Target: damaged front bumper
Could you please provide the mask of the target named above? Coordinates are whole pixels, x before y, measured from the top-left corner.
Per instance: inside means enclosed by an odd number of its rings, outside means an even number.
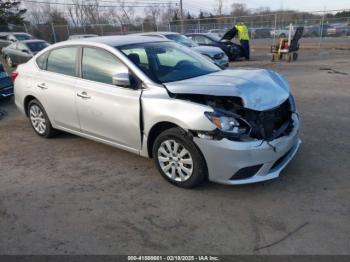
[[[299,136],[299,121],[297,116],[293,114],[293,123],[294,127],[292,131],[286,136],[281,137],[269,142],[263,141],[252,141],[246,142],[232,141],[225,138],[220,140],[213,140],[195,137],[194,141],[197,145],[203,154],[207,164],[209,176],[209,180],[218,183],[232,185],[254,183],[277,178],[280,173],[293,158],[297,151],[301,143]]]

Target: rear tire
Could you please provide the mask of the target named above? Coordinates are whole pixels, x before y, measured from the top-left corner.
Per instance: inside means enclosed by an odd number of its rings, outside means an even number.
[[[192,188],[201,184],[207,177],[207,173],[208,173],[204,158],[200,151],[194,143],[188,136],[185,131],[179,128],[171,128],[161,133],[156,139],[153,146],[153,150],[152,150],[155,163],[159,171],[164,178],[171,183],[179,187],[186,188]]]
[[[49,138],[52,137],[57,134],[57,130],[53,128],[45,110],[39,101],[35,99],[34,99],[29,102],[28,107],[28,114],[30,122],[35,132],[40,136],[45,138]]]

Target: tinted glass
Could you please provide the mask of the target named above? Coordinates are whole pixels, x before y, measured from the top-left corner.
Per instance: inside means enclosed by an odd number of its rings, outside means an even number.
[[[147,54],[144,48],[132,48],[134,49],[129,49],[124,52],[128,57],[134,64],[139,66],[142,70],[142,71],[149,70],[149,63]]]
[[[50,45],[46,42],[42,41],[39,42],[34,42],[26,43],[26,44],[31,51],[34,52],[38,52]]]
[[[16,34],[14,35],[17,40],[19,40],[19,41],[32,39],[32,37],[30,35],[26,34]]]
[[[207,36],[208,38],[216,42],[219,42],[221,40],[219,36],[218,38],[218,36],[214,34],[208,33]]]
[[[176,42],[180,44],[184,45],[188,47],[193,47],[198,46],[197,44],[192,41],[192,40],[187,37],[183,35],[173,34],[171,34],[166,36],[167,38]]]
[[[77,48],[75,47],[65,47],[67,48],[62,48],[56,49],[50,52],[47,63],[47,71],[73,76],[75,76],[75,68],[76,64]]]
[[[45,53],[39,56],[36,60],[36,62],[39,68],[43,70],[46,70],[46,66],[47,60],[48,52]]]
[[[195,41],[200,44],[203,44],[208,45],[213,43],[213,41],[206,37],[204,36],[199,35],[195,36]]]
[[[128,68],[123,64],[113,55],[104,50],[93,48],[83,48],[82,67],[82,78],[90,80],[104,83],[108,84],[112,84],[112,76],[121,73],[128,73]]]
[[[183,80],[215,72],[221,70],[207,59],[193,51],[187,48],[173,42],[156,42],[154,43],[146,43],[130,45],[128,46],[118,47],[124,54],[128,56],[130,60],[144,72],[149,78],[158,83],[163,83]],[[140,56],[141,50],[147,55],[148,59],[141,63],[137,63],[141,59],[135,59],[136,56]],[[148,63],[147,68],[144,62]]]

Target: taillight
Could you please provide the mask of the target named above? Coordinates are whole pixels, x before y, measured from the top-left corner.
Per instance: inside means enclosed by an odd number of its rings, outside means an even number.
[[[15,82],[15,80],[17,77],[19,73],[17,71],[13,71],[11,74],[11,78],[13,83]]]

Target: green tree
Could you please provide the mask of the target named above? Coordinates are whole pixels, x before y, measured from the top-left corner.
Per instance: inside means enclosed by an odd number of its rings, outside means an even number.
[[[24,19],[23,17],[24,13],[28,10],[20,8],[20,1],[6,0],[0,0],[0,25],[4,25],[7,26],[10,24],[19,24],[23,23]]]

